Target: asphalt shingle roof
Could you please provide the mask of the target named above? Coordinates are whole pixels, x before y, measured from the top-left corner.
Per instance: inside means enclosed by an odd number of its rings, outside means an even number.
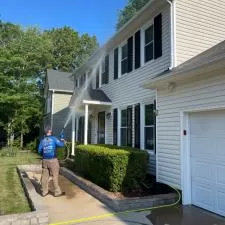
[[[94,101],[109,102],[110,104],[111,101],[107,95],[106,95],[104,91],[100,90],[92,89],[87,89],[87,92],[86,90],[84,96],[82,96],[82,98],[83,100]]]
[[[74,89],[74,80],[72,74],[73,73],[64,72],[60,72],[56,70],[47,70],[47,78],[49,86],[49,90],[50,89],[65,91],[71,91],[71,93]]]

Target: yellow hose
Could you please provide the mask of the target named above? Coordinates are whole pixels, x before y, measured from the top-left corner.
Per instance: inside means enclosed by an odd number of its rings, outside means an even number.
[[[174,190],[175,190],[178,195],[178,199],[175,203],[164,205],[152,207],[140,209],[130,210],[119,212],[109,213],[96,216],[89,217],[83,218],[67,221],[63,221],[55,223],[51,223],[50,225],[66,225],[78,223],[90,221],[104,218],[109,217],[116,215],[120,215],[129,213],[134,212],[138,212],[151,210],[163,208],[170,207],[177,205],[180,201],[181,199],[181,195],[179,191],[175,188],[171,186],[170,187]]]

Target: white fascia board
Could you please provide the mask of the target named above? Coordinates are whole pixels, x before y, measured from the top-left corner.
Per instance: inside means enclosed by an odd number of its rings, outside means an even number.
[[[85,104],[99,105],[107,105],[111,106],[113,104],[109,102],[106,102],[96,101],[86,100],[82,100],[82,103]]]

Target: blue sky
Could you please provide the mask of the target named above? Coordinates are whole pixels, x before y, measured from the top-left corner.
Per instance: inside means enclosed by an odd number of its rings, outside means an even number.
[[[0,15],[1,15],[0,19],[4,21],[8,21],[22,25],[26,27],[32,25],[36,25],[42,29],[48,29],[54,27],[61,27],[65,25],[69,26],[73,28],[81,34],[85,33],[89,33],[91,35],[96,35],[100,44],[104,44],[106,40],[113,35],[115,31],[115,26],[118,16],[119,10],[125,6],[127,0],[1,0]]]

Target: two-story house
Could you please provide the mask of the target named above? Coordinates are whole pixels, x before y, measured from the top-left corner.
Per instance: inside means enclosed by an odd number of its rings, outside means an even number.
[[[70,102],[70,106],[73,110],[72,125],[72,141],[76,140],[85,144],[90,143],[102,143],[118,145],[126,145],[148,150],[150,159],[149,172],[156,176],[157,181],[172,185],[183,191],[183,204],[194,204],[225,216],[224,200],[225,196],[225,181],[221,173],[217,173],[218,170],[224,171],[225,165],[224,160],[219,167],[206,167],[210,162],[212,156],[217,152],[219,157],[223,156],[221,147],[215,152],[216,141],[208,141],[201,145],[205,139],[210,138],[210,132],[201,136],[201,131],[214,128],[213,138],[216,134],[225,136],[225,131],[219,125],[222,117],[224,118],[224,111],[217,112],[208,115],[203,113],[202,117],[197,114],[191,114],[191,120],[184,119],[186,126],[179,120],[186,118],[187,102],[195,102],[195,104],[189,104],[190,108],[208,109],[219,105],[224,108],[225,94],[221,94],[220,90],[225,90],[224,79],[217,74],[213,77],[205,72],[206,76],[202,73],[201,78],[196,76],[196,85],[189,85],[187,80],[180,77],[176,80],[182,80],[178,89],[176,82],[159,81],[160,77],[165,77],[171,73],[176,73],[176,69],[183,68],[187,64],[194,68],[199,59],[190,62],[192,58],[223,41],[225,36],[225,1],[213,0],[151,0],[135,17],[126,24],[98,51],[81,67],[74,73],[75,85],[74,93]],[[200,157],[190,157],[190,151],[185,151],[183,136],[188,140],[188,148],[200,148],[200,153],[196,149],[196,154],[208,155],[208,161]],[[200,127],[197,133],[193,133],[193,141],[190,142],[189,131],[186,124],[196,127]],[[206,121],[216,117],[215,122],[219,127],[212,127],[213,121],[207,125]],[[207,55],[200,60],[207,60]],[[223,137],[220,146],[225,142]],[[198,171],[202,171],[200,177]],[[203,82],[202,78],[208,80]],[[207,61],[209,65],[212,61]],[[195,185],[196,181],[200,185]],[[192,159],[193,164],[189,163]]]
[[[69,103],[74,90],[74,83],[72,73],[60,72],[56,70],[47,70],[45,85],[44,94],[45,102],[44,115],[44,119],[43,123],[44,127],[49,126],[51,127],[54,135],[58,136],[66,123],[66,119],[69,115],[70,111],[69,107]],[[67,140],[71,140],[71,120],[65,130],[65,137]]]

